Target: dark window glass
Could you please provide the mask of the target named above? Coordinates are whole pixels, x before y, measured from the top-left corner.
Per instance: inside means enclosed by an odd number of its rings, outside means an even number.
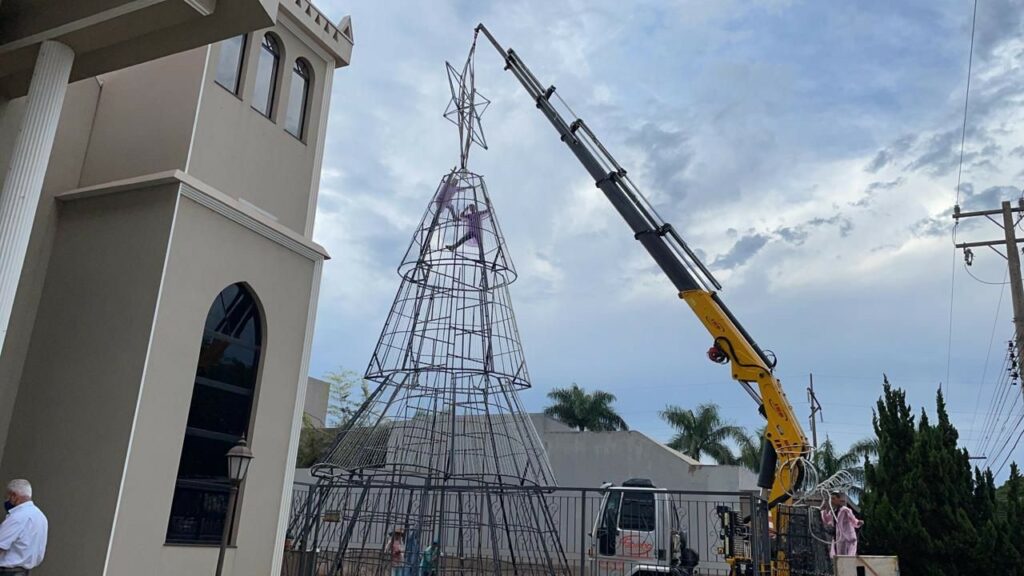
[[[304,59],[297,59],[295,63],[293,69],[285,122],[285,130],[302,140],[307,111],[310,73],[310,68]]]
[[[236,95],[239,90],[239,84],[246,40],[246,34],[223,40],[220,44],[218,62],[216,70],[216,82]]]
[[[262,340],[258,307],[252,293],[242,285],[236,284],[225,289],[216,297],[207,317],[199,354],[190,407],[166,541],[177,543],[215,543],[219,541],[227,508],[228,483],[226,453],[247,431],[250,421]]]
[[[278,43],[273,36],[266,34],[263,38],[256,70],[256,75],[252,103],[252,107],[269,118],[273,109],[274,95],[276,88],[280,56],[280,49]]]
[[[649,532],[655,530],[655,498],[652,492],[642,492],[626,491],[623,495],[619,524],[619,528],[623,530],[642,531]]]
[[[184,481],[179,481],[172,506],[167,542],[186,543],[219,544],[222,537],[225,517],[227,512],[229,491],[227,486],[212,486],[201,484],[194,486]]]
[[[602,514],[601,522],[598,528],[599,553],[603,555],[616,555],[617,522],[619,515],[619,509],[622,496],[618,491],[609,493]]]
[[[203,343],[197,368],[197,378],[211,379],[240,388],[251,388],[255,380],[256,360],[259,354],[258,349],[207,331],[203,339]]]

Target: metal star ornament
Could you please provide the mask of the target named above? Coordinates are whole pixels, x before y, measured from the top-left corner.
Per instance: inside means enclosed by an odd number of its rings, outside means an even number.
[[[474,59],[476,43],[475,37],[473,45],[461,72],[446,61],[446,65],[449,85],[451,93],[451,99],[443,116],[459,128],[461,167],[466,168],[471,147],[474,143],[486,150],[488,146],[479,120],[491,102],[476,91],[475,85]]]

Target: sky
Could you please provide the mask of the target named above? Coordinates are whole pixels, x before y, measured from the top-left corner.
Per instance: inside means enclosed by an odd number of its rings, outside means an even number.
[[[809,374],[824,410],[817,434],[842,448],[871,434],[871,416],[885,373],[915,408],[933,410],[940,384],[963,445],[997,469],[1008,453],[1024,461],[1024,445],[1011,452],[1024,402],[1003,374],[1013,322],[1003,257],[980,247],[969,270],[952,246],[952,208],[985,209],[1019,198],[1024,168],[1024,8],[1020,0],[979,0],[962,166],[960,156],[973,3],[969,0],[843,1],[732,0],[511,2],[320,0],[317,5],[334,20],[351,14],[355,43],[351,66],[335,72],[314,239],[327,248],[310,373],[365,369],[400,281],[395,270],[441,177],[458,162],[458,133],[442,116],[449,97],[444,62],[463,63],[477,23],[482,21],[591,126],[666,220],[675,226],[725,286],[720,295],[757,341],[779,357],[777,372],[798,415],[806,416]],[[476,58],[476,88],[492,102],[482,119],[489,150],[474,150],[469,168],[484,176],[519,277],[510,289],[534,388],[520,393],[528,410],[542,410],[549,389],[575,384],[616,394],[616,407],[631,427],[665,442],[673,432],[658,416],[667,405],[718,404],[726,420],[752,429],[760,424],[754,404],[723,368],[705,359],[711,339],[491,48],[481,43]],[[1003,230],[982,217],[963,221],[956,232],[958,242],[1001,238]]]

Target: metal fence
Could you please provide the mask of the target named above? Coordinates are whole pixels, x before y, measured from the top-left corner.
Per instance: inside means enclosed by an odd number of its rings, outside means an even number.
[[[815,508],[788,507],[783,510],[786,532],[777,536],[769,528],[767,505],[756,494],[744,492],[699,492],[693,491],[511,486],[378,486],[362,483],[327,484],[297,484],[294,490],[283,576],[424,576],[485,574],[519,576],[538,574],[557,576],[622,576],[663,573],[675,576],[708,575],[766,575],[780,551],[785,553],[790,576],[826,576],[832,573],[824,531]],[[543,515],[550,528],[543,542],[525,542],[522,534],[507,533],[508,525],[479,517],[466,521],[468,516],[490,508],[500,499],[503,507],[530,506],[529,511]],[[408,507],[420,506],[429,490],[435,512],[427,523],[397,527],[395,519],[383,516],[370,503],[387,499],[392,510],[396,499]],[[403,530],[404,553],[399,561],[390,555],[390,542],[397,529]],[[730,568],[725,553],[747,560]],[[436,542],[437,561],[422,558]],[[460,526],[474,526],[472,534]]]

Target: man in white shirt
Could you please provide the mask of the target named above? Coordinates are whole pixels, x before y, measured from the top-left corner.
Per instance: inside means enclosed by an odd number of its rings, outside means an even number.
[[[46,517],[32,502],[32,487],[27,480],[17,479],[11,481],[7,487],[7,498],[4,505],[8,515],[0,525],[0,575],[14,575],[25,576],[43,561],[47,539],[48,523]]]

